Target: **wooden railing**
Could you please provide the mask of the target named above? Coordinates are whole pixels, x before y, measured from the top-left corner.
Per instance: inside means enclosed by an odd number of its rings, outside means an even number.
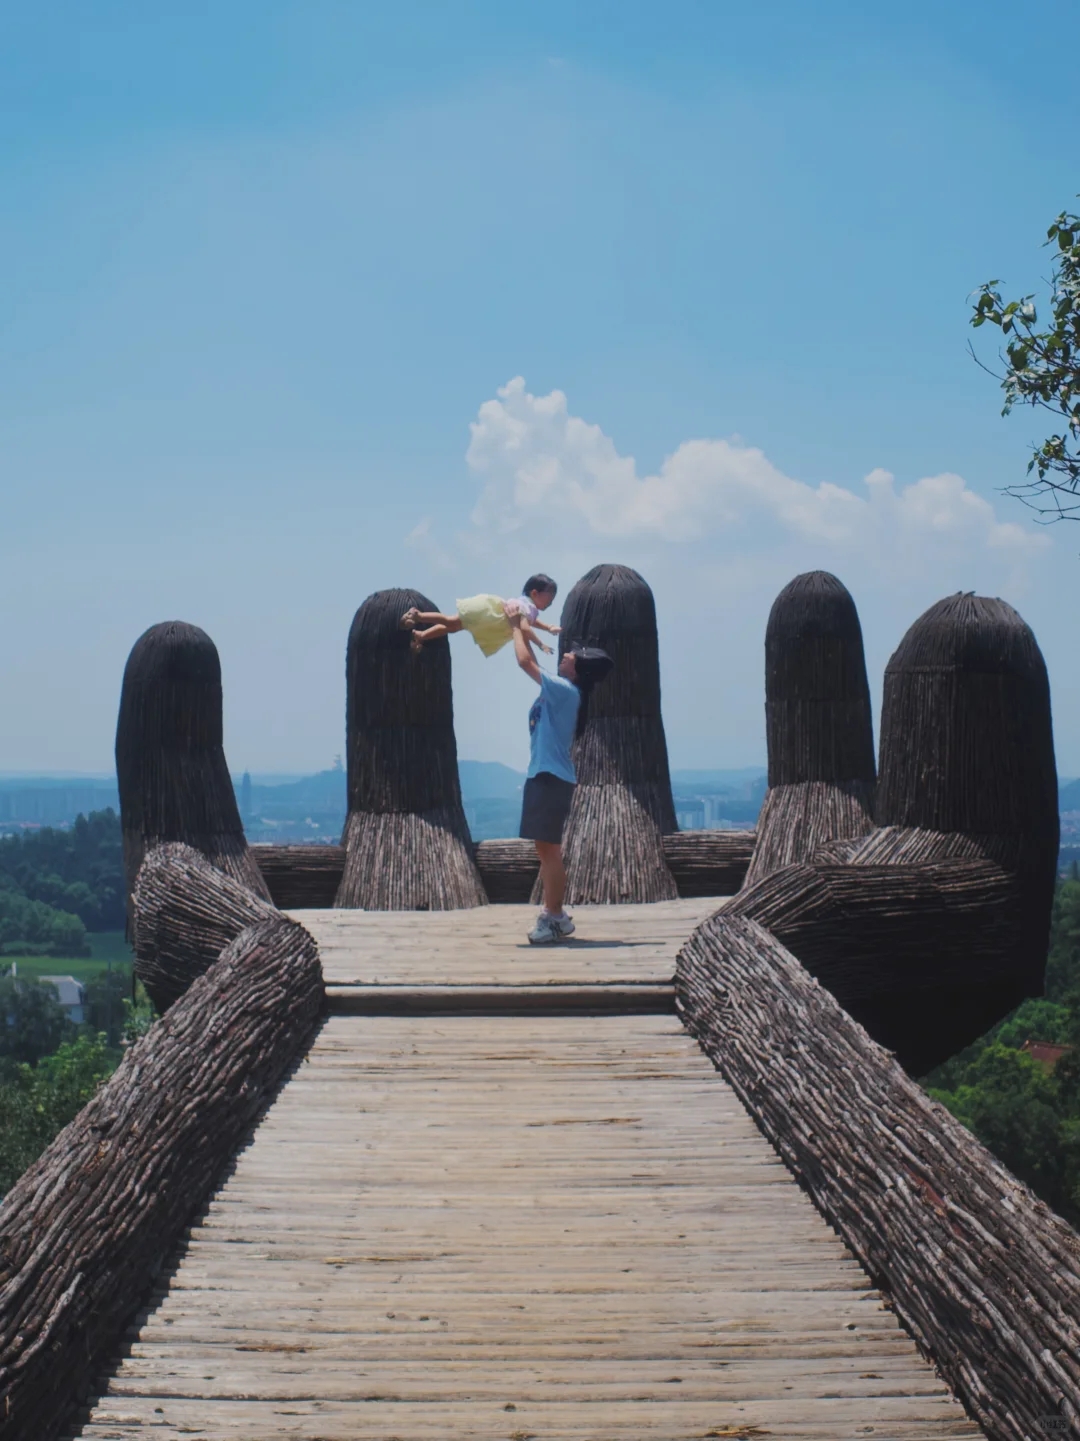
[[[721,912],[701,927],[679,953],[675,994],[680,1015],[830,1224],[840,1233],[906,1326],[992,1441],[1022,1441],[1057,1432],[1080,1433],[1080,1236],[992,1157],[950,1113],[934,1102],[772,935],[754,920]]]
[[[662,837],[664,857],[682,897],[733,895],[742,885],[755,845],[755,831],[704,830],[678,832]],[[250,849],[275,903],[283,909],[325,908],[333,906],[345,863],[345,848],[331,845],[257,845]],[[474,845],[474,858],[490,904],[530,902],[539,870],[533,842],[510,838],[482,841]]]
[[[115,1073],[16,1184],[0,1209],[0,1435],[7,1441],[50,1441],[64,1424],[73,1405],[82,1402],[178,1241],[291,1066],[305,1052],[326,1003],[318,950],[307,932],[185,846],[171,845],[147,856],[134,895],[135,922],[145,941],[157,934],[156,991],[163,1003],[183,991],[149,1033],[131,1047]],[[174,974],[169,958],[183,960],[183,976]]]

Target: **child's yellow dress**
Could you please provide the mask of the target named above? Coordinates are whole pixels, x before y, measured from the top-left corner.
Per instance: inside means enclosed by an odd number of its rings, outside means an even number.
[[[512,639],[513,630],[505,612],[503,599],[495,595],[483,594],[464,599],[458,599],[456,603],[457,613],[464,630],[471,634],[474,640],[487,658],[493,655]]]

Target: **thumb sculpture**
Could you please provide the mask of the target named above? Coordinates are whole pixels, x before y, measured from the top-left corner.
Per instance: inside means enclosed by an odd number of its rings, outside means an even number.
[[[676,898],[678,889],[664,855],[663,836],[676,830],[665,735],[661,715],[658,643],[654,598],[648,585],[636,571],[621,565],[597,565],[570,590],[561,618],[560,656],[575,644],[601,646],[614,660],[614,670],[591,696],[585,733],[574,742],[573,757],[578,779],[563,845],[568,875],[567,901],[573,904],[647,902]]]
[[[1057,794],[1048,681],[1043,659],[1030,628],[1006,602],[965,594],[938,601],[911,627],[887,666],[884,696],[876,828],[864,837],[826,843],[802,863],[784,867],[745,889],[711,925],[740,916],[764,926],[913,1074],[923,1074],[984,1032],[1025,997],[1042,991],[1058,844]]]
[[[115,750],[121,813],[124,859],[129,904],[135,880],[148,849],[167,842],[182,842],[200,852],[211,864],[269,902],[269,894],[245,838],[223,748],[221,668],[217,650],[209,636],[198,627],[176,620],[151,626],[135,643],[124,670]]]
[[[946,1035],[952,1034],[951,1011],[961,1008],[975,1038],[1027,996],[1042,995],[1058,857],[1060,826],[1049,685],[1044,659],[1031,629],[1006,601],[960,593],[935,603],[908,631],[886,668],[882,717],[881,762],[876,811],[878,830],[852,851],[852,864],[913,863],[964,857],[1003,866],[1017,890],[1014,953],[1005,955],[1005,937],[999,941],[999,965],[985,970],[978,988],[941,986],[933,1003],[946,1019]]]
[[[825,841],[862,835],[872,829],[875,771],[871,711],[860,623],[852,596],[836,577],[821,570],[797,576],[781,591],[771,609],[765,636],[766,719],[769,787],[758,822],[756,843],[744,888],[786,865],[806,860]]]
[[[453,719],[450,650],[445,638],[426,644],[418,655],[410,651],[408,633],[399,628],[400,617],[411,607],[433,611],[433,602],[411,588],[376,591],[357,611],[350,630],[347,651],[347,732],[348,814],[342,839],[346,857],[335,906],[376,910],[447,910],[486,905],[487,898],[473,859],[471,840],[461,800]]]

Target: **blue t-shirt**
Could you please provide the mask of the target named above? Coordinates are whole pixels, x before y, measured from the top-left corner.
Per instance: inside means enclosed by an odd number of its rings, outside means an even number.
[[[542,673],[540,695],[531,708],[529,715],[531,753],[527,775],[530,779],[544,771],[570,783],[576,783],[576,775],[571,758],[571,750],[580,702],[580,691],[574,683],[560,676]]]

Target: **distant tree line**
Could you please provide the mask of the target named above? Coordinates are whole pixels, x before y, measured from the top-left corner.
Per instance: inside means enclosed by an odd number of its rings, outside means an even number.
[[[50,828],[0,839],[0,952],[24,949],[55,956],[80,956],[89,954],[86,933],[121,930],[125,923],[125,896],[120,823],[112,809],[79,816],[68,831]]]

